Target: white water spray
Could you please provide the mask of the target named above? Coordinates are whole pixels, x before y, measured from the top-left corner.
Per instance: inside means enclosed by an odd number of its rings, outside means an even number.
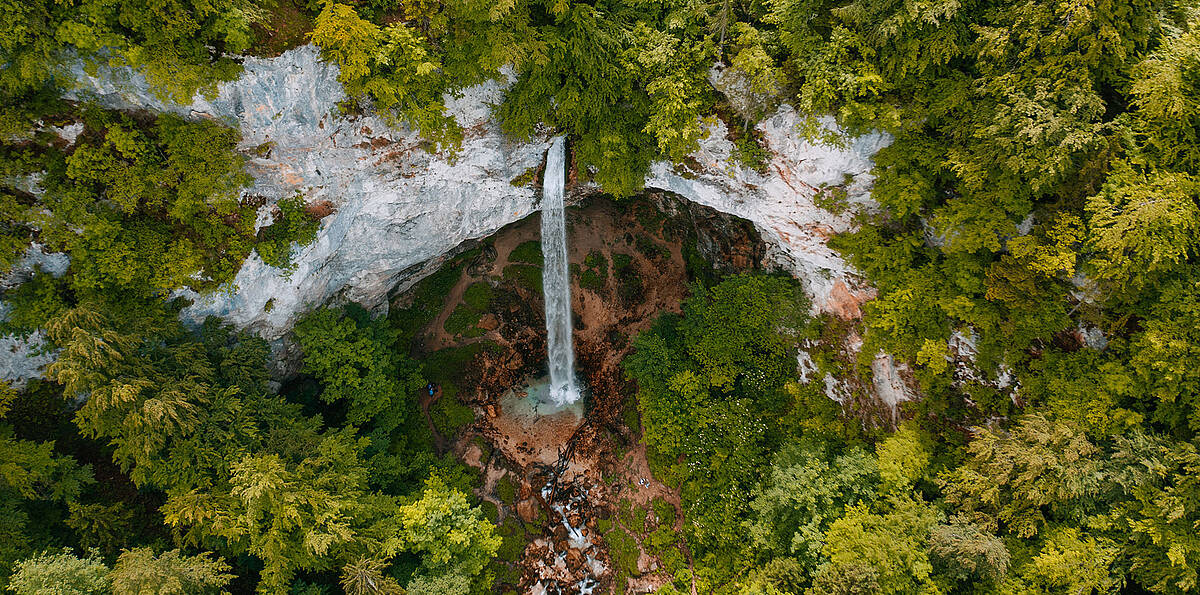
[[[547,344],[550,384],[549,396],[559,405],[574,402],[579,396],[574,370],[570,284],[568,265],[564,208],[565,164],[564,137],[555,138],[548,152],[544,176],[541,229],[544,260],[543,285],[547,331]]]

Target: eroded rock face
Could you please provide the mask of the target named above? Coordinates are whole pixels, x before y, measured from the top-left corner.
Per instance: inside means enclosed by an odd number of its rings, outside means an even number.
[[[198,98],[189,106],[173,105],[152,95],[142,77],[127,70],[102,70],[94,76],[78,70],[81,87],[76,96],[89,97],[111,107],[168,111],[191,117],[219,118],[240,129],[256,184],[247,192],[277,199],[298,191],[312,200],[329,200],[337,210],[324,220],[317,241],[296,253],[297,269],[288,275],[251,257],[238,274],[232,290],[199,297],[183,314],[194,321],[213,314],[272,339],[281,337],[304,310],[338,297],[380,308],[390,290],[415,282],[465,241],[482,238],[538,209],[540,193],[536,188],[512,183],[541,165],[549,140],[543,135],[524,143],[509,142],[490,118],[490,104],[501,98],[501,83],[483,84],[446,103],[466,132],[462,150],[454,155],[427,152],[413,131],[391,128],[375,116],[350,117],[338,114],[337,103],[345,97],[334,65],[321,61],[316,47],[304,46],[273,59],[246,58],[244,75],[220,87],[217,98]],[[765,174],[734,164],[723,124],[717,123],[694,157],[697,167],[685,171],[665,162],[654,165],[646,187],[670,191],[700,204],[752,221],[772,248],[767,257],[805,282],[817,309],[851,317],[871,291],[857,282],[845,262],[826,246],[827,237],[850,227],[850,213],[836,215],[815,206],[813,198],[820,186],[844,184],[850,206],[869,206],[871,155],[890,140],[884,135],[866,135],[839,147],[807,142],[796,131],[802,117],[786,106],[758,125],[772,155]],[[270,219],[266,205],[259,224]]]
[[[320,60],[317,49],[307,45],[270,60],[247,58],[243,76],[220,87],[218,98],[199,98],[188,106],[170,105],[149,92],[143,78],[126,70],[104,70],[93,76],[77,71],[83,89],[75,93],[114,108],[137,108],[173,112],[190,117],[218,118],[240,129],[255,183],[247,192],[277,199],[300,191],[311,201],[330,200],[336,211],[324,219],[317,240],[296,254],[297,268],[289,275],[251,256],[237,275],[234,290],[199,297],[183,316],[197,321],[213,314],[274,340],[286,332],[300,313],[338,296],[369,306],[382,306],[390,289],[436,268],[442,257],[467,240],[488,236],[504,225],[527,216],[537,208],[540,194],[529,187],[509,183],[541,163],[548,143],[541,140],[517,144],[509,142],[489,119],[488,103],[498,101],[502,87],[497,83],[481,84],[447,105],[466,131],[462,149],[455,154],[427,152],[416,132],[392,128],[375,116],[347,117],[340,115],[336,104],[345,98],[335,66]],[[260,224],[265,223],[269,205],[263,208]]]

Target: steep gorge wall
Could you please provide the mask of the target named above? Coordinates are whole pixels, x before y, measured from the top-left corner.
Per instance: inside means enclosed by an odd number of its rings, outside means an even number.
[[[219,96],[183,106],[166,103],[149,92],[141,76],[124,69],[104,69],[92,75],[78,69],[80,87],[74,94],[114,108],[175,112],[188,117],[221,119],[240,129],[255,183],[248,191],[274,200],[298,191],[312,200],[329,200],[337,210],[323,222],[317,241],[296,254],[297,267],[290,275],[250,257],[230,290],[198,297],[184,315],[196,320],[213,314],[272,339],[282,336],[302,311],[338,297],[370,305],[384,305],[389,290],[415,281],[463,242],[488,236],[507,224],[525,217],[539,208],[540,191],[510,182],[542,164],[549,141],[545,133],[521,144],[507,139],[492,120],[490,106],[501,98],[504,86],[495,82],[474,87],[446,103],[466,133],[462,149],[453,155],[427,152],[415,132],[390,127],[375,116],[341,116],[336,105],[345,98],[335,66],[320,60],[317,48],[305,45],[273,59],[247,58],[243,76],[220,87]],[[848,267],[825,243],[831,234],[849,229],[851,209],[839,216],[816,207],[812,199],[821,185],[841,185],[848,178],[847,197],[852,206],[870,208],[871,155],[890,140],[884,135],[866,135],[838,147],[805,141],[796,130],[802,118],[786,105],[757,126],[772,156],[764,174],[737,164],[723,124],[717,121],[686,169],[656,162],[645,184],[753,222],[773,249],[768,258],[804,281],[819,309],[852,317],[870,289],[859,287]],[[260,212],[260,224],[269,219],[269,205]]]

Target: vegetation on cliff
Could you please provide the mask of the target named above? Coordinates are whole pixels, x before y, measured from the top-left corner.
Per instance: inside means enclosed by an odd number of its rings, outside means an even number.
[[[618,197],[637,193],[653,160],[687,161],[715,117],[724,120],[746,162],[765,162],[752,125],[785,101],[810,114],[832,113],[846,134],[887,131],[895,140],[876,156],[875,212],[861,215],[858,228],[831,241],[879,292],[856,322],[813,316],[795,281],[757,273],[727,276],[698,265],[680,312],[610,343],[634,348],[608,386],[631,405],[597,423],[630,453],[644,445],[652,472],[679,502],[625,503],[601,529],[622,580],[642,574],[640,553],[661,562],[659,591],[762,594],[1195,592],[1200,589],[1200,347],[1200,173],[1200,41],[1194,4],[1167,0],[1008,0],[707,2],[584,0],[480,2],[128,2],[0,1],[0,271],[9,272],[32,245],[68,256],[66,271],[26,270],[4,289],[4,334],[42,337],[58,356],[42,380],[0,391],[0,583],[15,593],[399,593],[483,593],[508,585],[526,530],[479,496],[483,480],[440,444],[462,438],[477,414],[464,401],[466,370],[506,354],[486,338],[505,313],[528,318],[540,288],[534,244],[513,251],[502,272],[447,304],[450,290],[479,252],[466,254],[413,290],[410,303],[379,319],[359,307],[315,308],[280,346],[211,322],[194,329],[179,323],[180,288],[204,292],[226,287],[252,252],[268,265],[290,270],[293,248],[316,239],[320,212],[293,196],[262,222],[236,132],[221,123],[161,114],[119,112],[61,98],[77,66],[130,65],[165,99],[183,103],[238,75],[243,52],[273,53],[308,38],[339,67],[350,110],[373,110],[448,149],[462,140],[445,98],[489,79],[512,78],[495,113],[506,133],[520,140],[548,127],[571,136],[575,172]],[[647,294],[630,254],[597,252],[577,269],[581,287],[633,309]],[[905,363],[913,399],[881,417],[865,407],[880,351]],[[272,348],[299,358],[289,379],[267,372]],[[679,256],[653,239],[639,238],[647,263]],[[454,344],[429,353],[413,347],[430,327]],[[697,230],[672,230],[681,252],[694,251]],[[815,125],[796,134],[829,134]]]

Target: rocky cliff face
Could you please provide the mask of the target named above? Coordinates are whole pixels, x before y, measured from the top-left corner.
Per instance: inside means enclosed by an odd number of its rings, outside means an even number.
[[[389,290],[412,283],[465,241],[485,237],[539,209],[540,191],[516,180],[541,165],[549,142],[545,135],[520,144],[506,139],[490,116],[489,103],[498,100],[504,88],[498,82],[477,86],[447,104],[466,133],[462,150],[452,155],[427,152],[415,132],[391,128],[374,116],[350,117],[338,114],[337,103],[345,97],[334,66],[320,60],[318,50],[307,45],[270,60],[247,58],[243,76],[221,87],[216,98],[199,98],[183,107],[162,101],[149,92],[143,78],[127,70],[102,70],[92,75],[79,70],[77,97],[89,97],[109,107],[172,111],[189,117],[218,118],[240,129],[255,183],[249,192],[276,199],[296,192],[335,204],[336,212],[325,219],[316,242],[298,251],[296,269],[290,275],[250,257],[230,290],[197,298],[184,315],[197,320],[212,314],[273,339],[284,335],[300,312],[336,297],[374,306],[384,305]],[[819,186],[845,184],[849,204],[869,207],[871,155],[890,140],[883,135],[867,135],[839,147],[805,142],[796,131],[801,117],[786,106],[758,126],[772,156],[764,174],[735,164],[723,124],[716,123],[687,169],[657,162],[645,184],[753,222],[772,248],[768,258],[805,281],[817,308],[852,317],[870,289],[859,288],[846,264],[824,244],[829,236],[850,226],[849,214],[835,215],[813,204]],[[264,207],[260,221],[266,223],[270,207]]]

